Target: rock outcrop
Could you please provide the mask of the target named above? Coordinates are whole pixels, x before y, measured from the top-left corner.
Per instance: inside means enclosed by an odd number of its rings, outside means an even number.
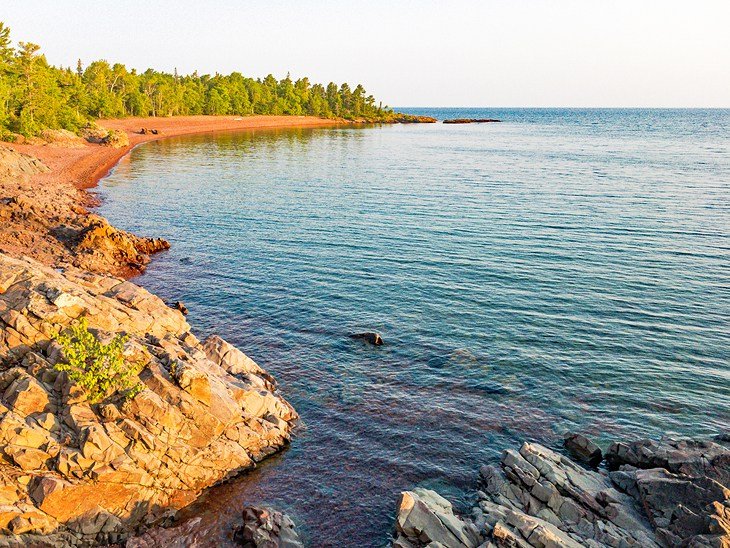
[[[667,546],[730,546],[730,457],[730,437],[720,436],[714,440],[642,440],[630,443],[613,443],[607,453],[607,460],[610,468],[615,469],[609,474],[614,483],[638,501],[646,512],[660,542]]]
[[[243,509],[243,525],[237,529],[234,535],[234,539],[237,543],[245,548],[303,548],[304,545],[296,531],[293,521],[285,514],[270,508],[250,506]]]
[[[0,492],[0,545],[47,543],[66,545],[87,542],[117,542],[133,529],[160,518],[193,501],[203,489],[249,467],[287,444],[297,416],[291,406],[277,394],[273,379],[244,354],[216,336],[202,343],[192,334],[182,314],[136,284],[71,268],[62,273],[29,259],[15,259],[0,254]],[[134,365],[145,388],[128,401],[114,394],[92,405],[80,389],[54,367],[64,355],[51,336],[83,315],[101,338],[126,333],[125,362]]]
[[[613,471],[586,469],[566,457],[538,444],[524,443],[519,451],[505,450],[499,465],[482,466],[478,506],[473,509],[473,522],[485,547],[657,547],[730,547],[730,490],[726,487],[730,470],[730,439],[724,435],[710,441],[682,440],[643,441],[613,444],[607,452],[607,460]],[[394,546],[401,548],[428,546],[471,546],[462,539],[443,542],[443,532],[471,526],[469,519],[453,521],[451,507],[443,502],[429,504],[411,496],[407,504],[402,503],[406,492],[399,503]],[[585,456],[593,456],[592,443],[582,437],[573,440]],[[421,509],[412,520],[409,507]],[[430,493],[428,498],[434,500],[438,496]]]
[[[394,548],[412,548],[424,546],[432,548],[442,547],[455,548],[476,548],[482,543],[482,539],[476,526],[470,521],[461,519],[454,514],[452,504],[433,490],[417,488],[412,491],[408,491],[401,493],[396,512],[396,538],[393,543]]]
[[[170,247],[163,239],[142,238],[113,227],[102,217],[90,213],[81,205],[88,197],[72,186],[51,181],[41,186],[30,181],[32,176],[49,172],[48,168],[37,159],[7,147],[0,147],[0,251],[17,257],[27,255],[44,263],[59,266],[73,266],[98,273],[110,273],[124,277],[140,273],[149,262],[152,254]]]
[[[603,459],[603,455],[601,450],[597,445],[581,434],[575,433],[567,433],[564,438],[564,448],[577,460],[586,463],[592,466],[597,466]]]
[[[387,121],[393,123],[409,124],[422,123],[435,123],[439,120],[433,117],[421,115],[415,115],[399,113],[395,113],[393,117]]]

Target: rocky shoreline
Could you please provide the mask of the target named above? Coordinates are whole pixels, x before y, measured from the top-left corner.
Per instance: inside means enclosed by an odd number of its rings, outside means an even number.
[[[440,547],[459,548],[522,547],[568,547],[724,547],[730,545],[730,435],[725,434],[710,440],[644,440],[612,443],[606,454],[607,468],[583,467],[568,457],[535,443],[524,443],[518,451],[511,449],[505,451],[498,465],[484,465],[480,472],[480,489],[477,493],[478,502],[469,518],[456,516],[451,503],[432,490],[418,489],[402,493],[397,506],[394,548]],[[584,452],[577,451],[581,461]]]
[[[142,271],[153,253],[169,247],[165,240],[139,237],[112,227],[104,218],[88,212],[89,195],[65,181],[48,178],[53,171],[42,161],[11,146],[0,146],[0,458],[0,546],[126,544],[130,546],[188,545],[183,540],[195,530],[195,519],[172,526],[176,511],[194,501],[204,489],[250,468],[288,445],[299,416],[277,390],[274,379],[246,355],[216,335],[200,342],[191,331],[182,312],[125,279]],[[482,466],[476,505],[469,517],[457,516],[451,503],[433,491],[419,489],[403,492],[397,505],[394,547],[692,546],[705,547],[730,546],[730,437],[723,435],[711,440],[670,440],[615,443],[604,453],[587,439],[576,434],[565,441],[573,459],[532,442],[505,452],[499,464]],[[95,403],[56,366],[65,357],[52,336],[84,316],[101,341],[125,333],[124,357],[137,368],[142,390],[127,401],[114,393]],[[234,541],[243,546],[303,546],[289,518],[273,508],[241,508],[241,525]],[[383,343],[377,332],[353,335],[375,345]]]
[[[299,416],[279,394],[274,379],[243,353],[215,335],[201,342],[192,334],[182,312],[124,278],[140,273],[153,253],[170,247],[164,240],[139,237],[113,227],[103,218],[85,209],[94,203],[82,189],[89,181],[63,175],[82,177],[89,159],[121,156],[128,147],[115,151],[104,145],[80,144],[63,136],[64,140],[41,146],[42,156],[58,169],[58,158],[74,157],[61,163],[60,175],[37,158],[18,150],[25,147],[0,145],[0,346],[0,546],[42,545],[47,546],[123,544],[130,534],[169,521],[178,509],[190,504],[206,488],[250,468],[288,444]],[[101,401],[94,401],[57,366],[66,358],[54,336],[81,318],[85,318],[94,337],[102,342],[123,334],[123,362],[138,371],[139,391],[129,398],[110,390]],[[229,126],[201,120],[202,127]],[[63,166],[76,159],[69,171]],[[297,125],[276,119],[277,124]],[[318,119],[308,125],[323,125]]]
[[[59,272],[29,259],[14,259],[0,254],[0,359],[3,365],[0,374],[0,437],[3,460],[0,464],[0,531],[6,535],[0,545],[39,542],[61,545],[118,542],[131,531],[164,518],[194,500],[203,489],[250,467],[288,444],[298,414],[277,392],[272,378],[251,359],[216,335],[202,342],[193,335],[182,314],[143,289],[127,281],[71,268]],[[59,344],[50,340],[51,334],[83,316],[101,339],[123,331],[129,337],[124,349],[125,360],[136,365],[144,389],[128,401],[112,395],[97,403],[88,402],[84,391],[53,367],[63,358]]]

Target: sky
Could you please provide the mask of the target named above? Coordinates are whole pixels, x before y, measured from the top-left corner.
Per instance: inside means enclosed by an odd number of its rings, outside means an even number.
[[[243,72],[246,76],[307,76],[314,82],[362,83],[367,90],[389,106],[730,107],[730,0],[444,0],[440,1],[260,0],[129,0],[110,2],[95,0],[1,0],[0,19],[11,28],[13,40],[37,42],[52,64],[68,66],[101,58],[143,70],[149,67],[166,71],[213,73]]]

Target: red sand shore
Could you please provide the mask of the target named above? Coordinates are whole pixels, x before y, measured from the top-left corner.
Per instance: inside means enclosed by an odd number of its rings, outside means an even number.
[[[322,127],[338,125],[344,123],[339,121],[308,116],[253,116],[247,117],[225,116],[178,116],[180,117],[131,118],[104,120],[99,120],[98,125],[105,128],[124,131],[128,134],[130,146],[118,148],[89,143],[79,148],[72,148],[49,145],[27,145],[11,144],[14,149],[39,158],[51,169],[51,173],[35,175],[33,179],[39,183],[50,182],[72,184],[78,188],[88,188],[95,185],[133,147],[141,143],[175,136],[225,131],[247,130],[269,128],[287,128]],[[159,130],[159,135],[137,133],[143,128]]]

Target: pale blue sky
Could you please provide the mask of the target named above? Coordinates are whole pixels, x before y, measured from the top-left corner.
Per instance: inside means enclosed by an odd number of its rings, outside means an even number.
[[[222,0],[196,1],[2,0],[1,20],[11,27],[14,40],[39,42],[51,63],[75,66],[77,57],[85,62],[100,58],[138,68],[226,73],[235,70],[254,76],[276,75],[309,76],[312,80],[360,83],[386,103],[396,106],[667,106],[730,107],[730,0],[634,0],[630,1],[566,0],[333,1]]]

